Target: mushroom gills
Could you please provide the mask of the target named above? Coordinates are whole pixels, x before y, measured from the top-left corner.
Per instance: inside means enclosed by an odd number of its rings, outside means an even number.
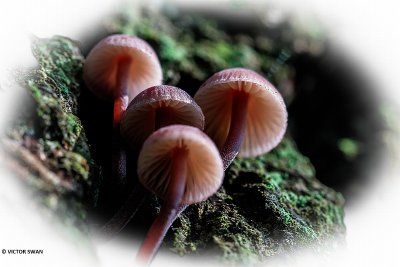
[[[287,122],[287,111],[282,97],[273,85],[267,80],[259,74],[251,70],[242,68],[232,68],[223,70],[214,74],[201,85],[194,98],[203,111],[206,119],[205,132],[213,139],[220,151],[224,160],[224,167],[227,168],[236,155],[244,157],[254,157],[266,153],[275,147],[281,140],[286,130]]]
[[[162,70],[156,54],[149,44],[145,41],[137,37],[123,34],[114,34],[103,39],[93,47],[87,56],[83,68],[83,78],[88,88],[96,95],[104,100],[112,100],[114,105],[113,115],[112,152],[112,157],[111,172],[115,182],[110,190],[112,195],[119,195],[123,194],[127,184],[126,173],[126,160],[124,148],[119,132],[121,120],[128,106],[130,100],[146,88],[162,83]]]
[[[137,255],[137,261],[144,263],[148,263],[152,260],[161,244],[166,233],[176,218],[186,205],[182,205],[182,199],[185,192],[186,179],[187,175],[187,170],[188,150],[183,146],[174,149],[171,153],[172,163],[171,176],[167,188],[166,196],[160,212],[150,228],[146,237],[141,246]]]
[[[153,192],[163,200],[162,209],[150,229],[137,255],[137,260],[143,264],[148,265],[151,261],[159,248],[166,233],[171,225],[188,204],[196,203],[206,199],[216,192],[221,185],[224,174],[222,161],[218,149],[209,137],[199,129],[193,126],[179,125],[172,125],[161,128],[149,136],[143,145],[139,156],[138,165],[138,176],[141,183],[148,189]]]
[[[200,108],[188,94],[181,89],[172,86],[160,85],[148,88],[135,97],[129,105],[121,122],[121,134],[124,139],[126,144],[134,151],[138,150],[143,144],[147,137],[157,130],[172,124],[191,125],[203,131],[204,125],[204,116]],[[108,239],[122,230],[123,228],[135,214],[142,202],[134,198],[131,194],[121,207],[105,225],[102,229],[107,230],[103,233]],[[163,197],[169,185],[157,183],[160,173],[167,173],[163,168],[164,161],[160,160],[148,170],[151,174],[149,180],[154,181],[155,188],[148,189],[150,191],[158,191],[157,187],[163,190]],[[148,194],[141,184],[136,183],[134,191],[138,194],[138,192],[144,199]],[[184,140],[181,137],[178,142],[178,147],[183,147]],[[170,161],[167,165],[170,167]]]

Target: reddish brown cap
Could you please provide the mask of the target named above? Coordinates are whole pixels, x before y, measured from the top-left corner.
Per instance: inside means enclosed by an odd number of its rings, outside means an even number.
[[[173,160],[174,150],[178,148],[187,150],[187,171],[185,192],[182,201],[183,204],[192,204],[206,199],[216,192],[222,183],[224,174],[222,159],[215,145],[209,137],[196,127],[181,125],[172,125],[164,127],[151,134],[144,144],[140,153],[138,163],[138,171],[139,179],[144,186],[149,190],[155,193],[161,198],[165,198],[169,182],[171,178],[171,172]]]
[[[169,125],[176,124],[180,124],[193,126],[203,130],[204,128],[204,116],[199,106],[195,103],[194,99],[184,91],[176,87],[164,85],[159,85],[147,89],[143,91],[132,100],[126,111],[121,123],[121,134],[127,143],[133,147],[140,147],[149,135],[158,128]],[[156,122],[156,116],[158,116],[159,122]]]
[[[246,118],[246,127],[244,139],[239,152],[239,156],[250,157],[260,155],[269,151],[275,147],[281,140],[286,130],[287,124],[287,113],[285,104],[281,96],[274,86],[262,76],[251,70],[240,68],[234,68],[221,71],[210,77],[200,88],[194,97],[195,100],[202,109],[206,119],[205,131],[214,141],[220,150],[223,146],[227,137],[231,121],[232,102],[233,92],[238,91],[246,92],[248,95],[248,106]]]
[[[84,79],[89,88],[98,96],[103,99],[112,98],[118,93],[114,91],[116,87],[118,66],[119,61],[129,59],[131,60],[129,80],[128,96],[131,101],[138,93],[151,86],[157,85],[162,83],[162,70],[158,58],[156,54],[149,44],[140,38],[127,35],[116,34],[107,37],[103,39],[91,50],[86,59],[83,72]]]

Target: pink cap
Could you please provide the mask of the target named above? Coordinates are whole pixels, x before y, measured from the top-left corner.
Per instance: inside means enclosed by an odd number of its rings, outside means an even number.
[[[107,37],[103,39],[91,50],[86,59],[83,72],[84,79],[89,88],[99,97],[104,99],[113,98],[117,93],[115,92],[117,81],[118,62],[122,59],[130,59],[131,61],[129,80],[128,96],[130,100],[145,89],[151,86],[162,84],[162,70],[158,58],[156,54],[149,44],[140,38],[127,35],[116,34]]]
[[[239,152],[239,156],[246,157],[251,157],[263,154],[274,148],[281,140],[286,130],[287,124],[287,113],[285,104],[280,94],[270,82],[260,75],[252,70],[241,68],[231,68],[219,72],[210,77],[200,88],[194,97],[195,100],[202,109],[206,119],[205,131],[214,141],[220,150],[223,146],[227,137],[231,121],[232,101],[233,91],[240,91],[248,93],[248,106],[246,118],[246,127],[244,139]]]
[[[155,193],[163,199],[166,195],[167,189],[171,175],[173,151],[178,148],[186,149],[187,153],[187,171],[185,192],[182,201],[183,204],[190,204],[199,202],[206,199],[216,192],[221,185],[224,177],[223,163],[218,150],[215,145],[209,137],[196,127],[181,125],[173,125],[161,128],[149,136],[145,142],[140,153],[138,161],[138,175],[141,182],[147,189]]]
[[[195,102],[193,98],[184,91],[176,87],[165,85],[159,85],[147,89],[143,91],[132,100],[126,111],[121,123],[121,133],[127,144],[133,147],[140,147],[148,136],[155,131],[155,116],[158,109],[161,109],[161,117],[162,123],[159,127],[175,124],[191,125],[202,130],[204,129],[204,116],[200,108]]]

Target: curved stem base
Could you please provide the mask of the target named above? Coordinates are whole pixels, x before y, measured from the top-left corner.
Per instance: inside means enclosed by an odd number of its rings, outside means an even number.
[[[172,224],[186,206],[187,205],[181,205],[182,197],[183,197],[186,185],[187,165],[187,152],[185,148],[178,148],[173,153],[173,162],[170,181],[168,185],[166,197],[160,212],[148,232],[145,239],[142,244],[137,255],[137,261],[146,266],[150,264],[161,244],[165,235]]]

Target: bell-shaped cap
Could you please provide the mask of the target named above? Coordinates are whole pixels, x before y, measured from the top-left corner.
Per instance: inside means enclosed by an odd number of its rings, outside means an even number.
[[[86,83],[90,90],[100,98],[112,100],[114,97],[119,95],[117,84],[118,70],[121,60],[130,60],[129,75],[126,77],[128,86],[128,96],[130,100],[146,88],[162,83],[162,70],[157,55],[148,43],[137,37],[120,34],[114,34],[103,39],[91,50],[86,59],[83,72],[83,76]]]
[[[285,104],[280,94],[270,82],[260,75],[252,70],[241,68],[231,68],[219,72],[210,77],[200,88],[195,95],[194,98],[201,108],[204,114],[206,122],[205,131],[213,140],[220,150],[223,146],[227,137],[231,122],[233,91],[240,91],[248,94],[248,105],[246,117],[246,126],[244,139],[239,152],[239,156],[246,157],[251,157],[263,154],[274,148],[281,140],[286,130],[287,124],[287,113]]]
[[[199,202],[206,199],[216,192],[222,183],[224,174],[223,165],[219,152],[215,145],[209,137],[199,129],[195,127],[183,125],[173,125],[161,128],[149,136],[145,142],[139,155],[138,164],[138,174],[140,182],[149,190],[153,192],[161,198],[165,198],[169,182],[171,178],[171,174],[174,157],[174,150],[179,149],[185,149],[187,157],[186,163],[187,171],[185,191],[182,200],[182,204],[190,204]]]
[[[143,91],[131,101],[126,111],[121,123],[121,134],[127,144],[134,148],[139,148],[150,134],[159,128],[174,124],[180,124],[193,126],[203,130],[204,128],[204,116],[200,108],[195,102],[193,98],[184,91],[176,87],[165,85],[159,85],[147,89]]]

